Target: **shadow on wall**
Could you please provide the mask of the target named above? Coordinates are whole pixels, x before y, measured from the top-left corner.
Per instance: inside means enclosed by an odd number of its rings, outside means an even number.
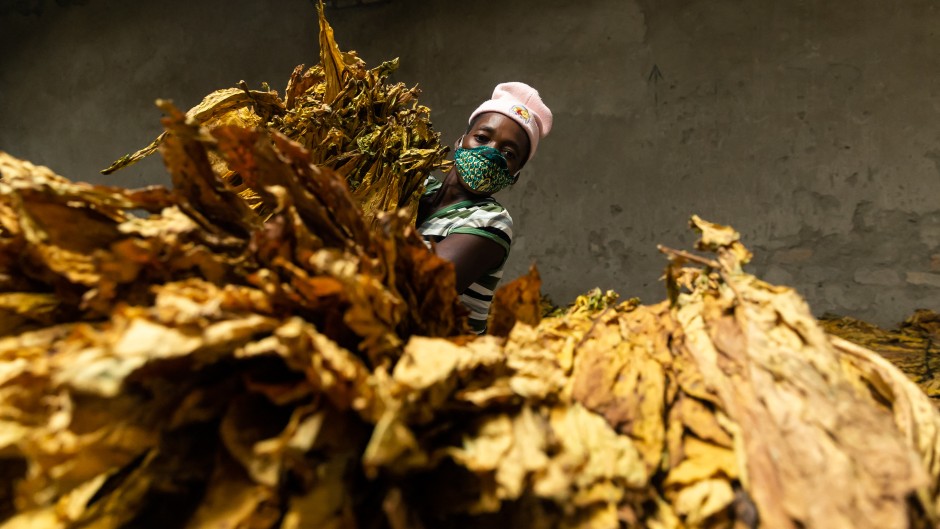
[[[391,0],[324,0],[325,7],[339,9],[351,7],[359,7],[373,5],[386,4],[391,2]],[[310,0],[315,4],[317,4],[317,0]]]
[[[46,8],[51,3],[46,0],[0,0],[0,16],[16,14],[26,16],[34,15],[38,16],[42,15]],[[386,4],[391,3],[391,0],[324,0],[325,6],[329,8],[338,9]],[[52,0],[52,4],[62,7],[67,7],[87,5],[90,0]],[[309,0],[316,6],[318,0]]]
[[[41,16],[50,3],[45,0],[0,0],[0,16],[10,15]],[[86,5],[90,0],[53,0],[52,4],[62,7],[68,7]]]

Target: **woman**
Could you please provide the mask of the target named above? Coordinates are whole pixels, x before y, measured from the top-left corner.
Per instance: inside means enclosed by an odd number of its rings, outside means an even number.
[[[539,142],[552,128],[552,114],[535,89],[519,81],[496,85],[491,99],[480,105],[470,116],[467,131],[455,144],[454,167],[441,181],[429,178],[426,191],[420,202],[417,221],[418,230],[429,244],[433,242],[436,253],[455,265],[458,292],[464,305],[470,310],[469,323],[476,333],[484,332],[491,302],[512,242],[512,220],[506,209],[490,196],[517,181],[521,169],[534,155]]]

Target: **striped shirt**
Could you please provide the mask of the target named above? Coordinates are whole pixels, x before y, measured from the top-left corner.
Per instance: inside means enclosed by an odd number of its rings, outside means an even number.
[[[494,241],[506,250],[506,255],[498,267],[485,273],[467,288],[460,296],[461,301],[470,311],[469,324],[476,333],[484,333],[494,292],[503,274],[503,268],[511,246],[513,221],[506,209],[490,196],[474,201],[462,201],[441,209],[433,213],[417,228],[430,248],[430,242],[438,242],[447,236],[456,233],[476,235]],[[426,183],[425,196],[432,195],[442,187],[443,183],[430,177]]]

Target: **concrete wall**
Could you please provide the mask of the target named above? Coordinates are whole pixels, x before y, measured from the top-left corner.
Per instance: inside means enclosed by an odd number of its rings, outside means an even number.
[[[729,0],[517,0],[513,1],[393,0],[375,5],[327,10],[341,47],[358,50],[370,65],[398,55],[403,65],[396,79],[422,86],[436,126],[449,144],[461,134],[468,114],[500,81],[521,80],[536,86],[555,113],[555,128],[514,188],[498,195],[515,217],[518,233],[507,276],[519,276],[532,261],[540,265],[547,293],[561,303],[596,285],[655,302],[665,295],[658,278],[665,262],[655,249],[657,243],[686,247],[695,239],[685,226],[690,213],[737,227],[756,256],[752,270],[769,280],[797,287],[818,314],[830,311],[891,325],[918,307],[940,309],[940,7],[932,0],[791,0],[786,2]],[[167,181],[157,160],[105,178],[95,173],[114,159],[145,144],[160,130],[154,98],[171,98],[187,108],[213,89],[232,86],[241,78],[256,87],[263,79],[282,89],[293,66],[317,60],[315,16],[311,0],[122,2],[117,0],[90,0],[86,5],[61,9],[51,2],[41,17],[2,16],[0,27],[0,149],[45,164],[74,179],[131,186]]]

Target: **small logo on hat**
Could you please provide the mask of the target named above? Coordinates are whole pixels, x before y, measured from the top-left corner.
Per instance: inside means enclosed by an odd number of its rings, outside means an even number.
[[[521,118],[525,124],[529,123],[531,116],[530,112],[525,106],[521,105],[515,105],[511,108],[511,112],[515,114]]]

